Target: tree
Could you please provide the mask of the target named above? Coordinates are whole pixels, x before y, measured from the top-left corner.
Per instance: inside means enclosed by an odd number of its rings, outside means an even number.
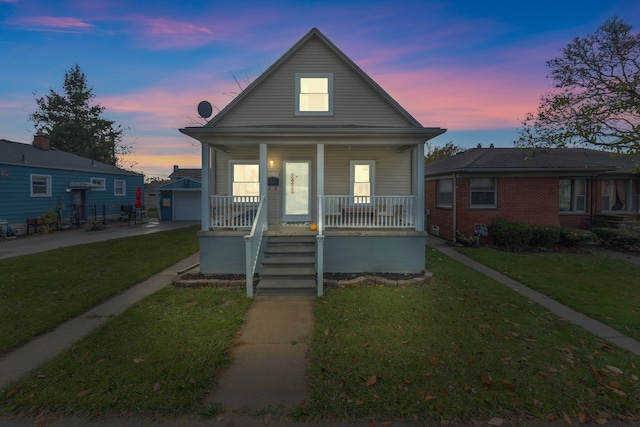
[[[632,27],[616,17],[607,20],[595,33],[582,38],[576,38],[562,50],[562,56],[546,62],[557,91],[542,96],[536,115],[529,112],[523,122],[516,145],[524,147],[552,147],[583,146],[625,153],[640,153],[640,33],[632,33]]]
[[[65,93],[61,95],[50,89],[50,94],[35,99],[38,109],[29,117],[34,123],[36,131],[46,132],[49,136],[51,146],[67,152],[75,154],[108,164],[117,165],[123,161],[122,157],[132,151],[132,147],[123,143],[124,129],[113,121],[106,119],[102,116],[105,108],[93,103],[95,96],[92,92],[92,88],[88,86],[86,77],[77,64],[65,73],[63,88]]]
[[[461,152],[465,151],[465,149],[459,146],[456,146],[451,140],[442,147],[435,146],[428,142],[426,143],[425,164],[426,165],[442,159],[450,157]]]

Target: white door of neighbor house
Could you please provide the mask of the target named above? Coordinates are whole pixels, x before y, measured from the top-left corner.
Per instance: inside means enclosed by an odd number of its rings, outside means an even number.
[[[311,220],[311,191],[310,186],[311,180],[310,161],[284,161],[284,173],[282,187],[284,193],[283,202],[283,222],[307,222]]]

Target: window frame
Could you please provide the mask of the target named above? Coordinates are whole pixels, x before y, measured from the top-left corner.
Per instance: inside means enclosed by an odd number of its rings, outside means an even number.
[[[321,73],[295,73],[295,116],[333,116],[333,87],[334,73]],[[301,80],[305,78],[327,78],[327,91],[328,103],[327,110],[309,111],[301,111],[300,106],[300,98],[302,94],[301,91]]]
[[[234,197],[234,202],[236,197],[249,197],[260,196],[260,168],[259,161],[249,160],[230,160],[229,165],[228,194]],[[258,167],[257,181],[239,181],[239,183],[253,183],[257,184],[258,193],[254,195],[236,195],[234,192],[234,184],[237,182],[234,180],[235,176],[235,171],[234,169],[236,165],[250,165]]]
[[[497,177],[470,177],[469,180],[469,204],[470,208],[476,209],[491,208],[497,208]],[[493,180],[493,190],[474,190],[473,181],[476,180],[486,180],[489,179]],[[473,198],[474,193],[493,193],[493,201],[491,204],[487,203],[474,203]]]
[[[375,160],[350,160],[350,184],[349,182],[350,189],[351,203],[354,205],[365,206],[374,204],[373,197],[375,197]],[[369,196],[355,196],[355,167],[361,165],[365,165],[369,166]],[[361,197],[369,200],[365,202],[356,202],[356,197]]]
[[[436,180],[436,206],[445,207],[453,207],[453,178],[443,178]],[[449,191],[445,192],[440,190],[440,184],[449,181]],[[441,200],[441,194],[449,194],[448,201]]]
[[[114,196],[117,197],[126,197],[126,189],[127,185],[126,184],[126,180],[120,179],[115,179],[113,180],[114,186]],[[121,188],[122,192],[118,192],[118,184],[122,184]]]
[[[559,212],[564,213],[586,213],[587,209],[587,205],[588,183],[586,178],[561,178],[559,181]],[[562,190],[563,182],[568,184],[569,194],[568,209],[562,209]],[[582,181],[582,187],[583,193],[579,195],[577,191],[578,188],[577,183]],[[582,198],[582,205],[579,209],[578,204],[579,198]]]
[[[52,197],[52,175],[36,174],[30,174],[30,197]],[[44,178],[44,186],[45,192],[43,193],[38,192],[34,192],[34,178],[39,179]]]
[[[93,191],[106,191],[106,180],[105,178],[95,177],[91,177],[90,180],[91,184],[98,185],[100,186],[98,187],[92,188]]]
[[[635,180],[630,178],[607,178],[601,180],[601,191],[600,195],[601,201],[601,211],[611,213],[635,213],[634,207],[635,199],[633,192],[633,184]],[[625,185],[624,192],[625,204],[624,202],[625,209],[611,209],[617,202],[617,181],[624,181]],[[605,207],[605,199],[608,201]],[[606,185],[606,192],[605,194],[604,187]]]

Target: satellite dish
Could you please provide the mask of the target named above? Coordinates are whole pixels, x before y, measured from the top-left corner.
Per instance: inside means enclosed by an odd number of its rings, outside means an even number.
[[[200,116],[205,119],[209,118],[212,114],[213,111],[212,106],[208,101],[201,101],[198,105],[197,109]]]

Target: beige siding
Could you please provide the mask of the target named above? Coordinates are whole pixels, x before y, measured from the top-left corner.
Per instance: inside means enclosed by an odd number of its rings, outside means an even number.
[[[400,153],[395,148],[364,147],[325,146],[325,195],[350,195],[350,160],[375,160],[375,195],[383,196],[394,195],[411,195],[411,149]],[[316,147],[285,148],[278,146],[272,146],[267,149],[268,159],[274,162],[273,168],[269,167],[269,171],[280,172],[280,186],[268,188],[268,220],[270,224],[279,224],[282,220],[282,211],[283,193],[286,189],[286,181],[283,176],[283,161],[294,161],[298,160],[311,161],[312,217],[315,221],[317,206],[317,172]],[[243,147],[234,149],[229,153],[216,153],[216,195],[229,195],[229,160],[259,160],[259,146]]]
[[[407,127],[412,125],[358,75],[322,43],[316,39],[312,39],[276,70],[221,119],[215,126],[278,125],[352,125],[397,126]],[[334,72],[333,104],[334,112],[333,116],[295,116],[295,74],[301,72]]]

